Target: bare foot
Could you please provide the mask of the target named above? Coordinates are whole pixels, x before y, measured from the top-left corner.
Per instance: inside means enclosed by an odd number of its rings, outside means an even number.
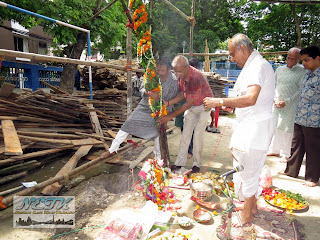
[[[245,214],[243,210],[242,212],[238,213],[234,213],[232,218],[232,222],[231,223],[232,227],[241,227],[245,225],[253,222],[254,218],[254,217],[251,213],[249,214]],[[237,216],[237,214],[239,214],[240,220],[239,219]]]
[[[267,156],[271,156],[280,157],[280,154],[272,153],[268,153]]]
[[[257,215],[258,213],[257,203],[255,201],[254,203],[251,210],[253,216]],[[235,211],[243,211],[244,207],[243,203],[242,205],[237,205],[236,203]]]
[[[251,211],[253,215],[254,216],[258,214],[258,212],[257,201],[255,201],[252,207]]]
[[[112,154],[108,151],[104,152],[100,155],[101,160],[102,159],[103,159],[108,157]]]
[[[313,187],[317,186],[317,183],[312,182],[308,181],[306,181],[302,184],[309,187]]]
[[[279,175],[283,175],[288,176],[288,174],[284,172],[280,172],[282,171],[278,172]]]

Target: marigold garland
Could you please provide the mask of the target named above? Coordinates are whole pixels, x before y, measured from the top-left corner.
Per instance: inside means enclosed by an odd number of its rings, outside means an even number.
[[[163,104],[162,95],[162,89],[161,82],[159,77],[156,73],[156,65],[152,51],[151,33],[147,24],[148,18],[148,14],[146,10],[146,6],[142,0],[130,0],[129,6],[133,12],[133,20],[134,30],[136,34],[139,38],[137,49],[137,53],[138,59],[143,67],[145,68],[144,80],[145,86],[146,91],[155,91],[159,92],[160,96],[160,100],[155,100],[148,96],[148,103],[151,110],[152,111],[151,116],[156,119],[159,117],[167,114],[166,106]]]

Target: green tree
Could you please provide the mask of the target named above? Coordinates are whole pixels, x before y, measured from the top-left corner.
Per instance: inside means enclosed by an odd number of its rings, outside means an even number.
[[[234,14],[238,16],[247,24],[246,28],[246,32],[253,42],[256,43],[258,39],[266,47],[272,47],[269,49],[273,51],[282,50],[287,50],[294,46],[304,47],[312,44],[316,44],[320,36],[320,28],[318,27],[320,23],[320,5],[296,4],[282,4],[274,3],[256,2],[245,0],[238,1],[234,1]]]
[[[124,45],[126,32],[126,23],[127,19],[122,6],[119,1],[99,15],[95,15],[108,4],[106,1],[98,0],[94,1],[90,0],[54,0],[50,1],[44,0],[8,0],[7,3],[41,14],[45,16],[65,22],[77,26],[91,30],[90,36],[91,40],[94,44],[92,47],[96,47],[107,56],[110,54],[110,48],[116,45],[120,44]],[[0,15],[2,19],[16,19],[24,26],[29,28],[40,23],[48,33],[54,37],[54,42],[57,46],[62,44],[66,46],[64,49],[63,54],[70,58],[79,59],[83,50],[87,47],[87,33],[52,23],[48,21],[37,19],[25,14],[19,13],[9,9],[0,8]],[[62,72],[60,87],[67,91],[72,92],[74,84],[75,74],[77,65],[72,64],[65,64]]]
[[[214,49],[219,47],[221,42],[223,42],[234,34],[243,31],[243,27],[238,16],[233,16],[231,9],[232,5],[228,1],[222,0],[195,0],[195,16],[196,22],[194,30],[194,52],[204,52],[205,42],[206,38],[208,41],[209,49]],[[190,23],[173,11],[165,4],[161,0],[152,1],[152,14],[151,14],[153,41],[153,47],[157,55],[166,54],[172,56],[177,53],[183,51],[183,42],[187,42],[185,52],[189,52],[190,42]],[[191,16],[191,10],[192,0],[171,0],[170,2],[188,16]]]

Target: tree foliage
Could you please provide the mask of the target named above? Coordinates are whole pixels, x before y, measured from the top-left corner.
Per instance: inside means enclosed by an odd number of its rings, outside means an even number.
[[[246,32],[255,44],[259,39],[264,47],[270,47],[270,50],[274,51],[281,50],[287,50],[294,46],[304,47],[312,44],[316,44],[320,36],[320,28],[318,27],[320,23],[320,5],[294,4],[287,4],[271,3],[257,2],[246,0],[242,0],[238,1],[234,1],[234,14],[240,18],[247,24],[246,28]]]
[[[231,5],[228,1],[222,0],[195,0],[195,15],[196,23],[194,29],[194,43],[193,52],[204,52],[205,44],[205,40],[208,39],[208,45],[211,50],[218,48],[221,42],[223,42],[234,34],[243,31],[239,16],[233,16],[230,10]],[[165,4],[161,0],[152,1],[152,12],[151,17],[152,25],[153,43],[154,49],[157,54],[163,54],[172,55],[183,51],[183,42],[186,42],[185,52],[189,52],[190,46],[190,23],[173,11]],[[192,0],[171,0],[170,2],[188,16],[191,16],[191,12]]]

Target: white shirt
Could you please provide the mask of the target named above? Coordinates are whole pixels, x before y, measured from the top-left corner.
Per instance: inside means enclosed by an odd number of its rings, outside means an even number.
[[[239,124],[232,136],[230,146],[238,149],[242,151],[246,151],[249,149],[267,150],[269,146],[274,128],[274,120],[272,110],[275,88],[275,81],[274,72],[269,62],[264,59],[257,51],[253,51],[247,60],[235,84],[234,89],[240,97],[241,96],[246,95],[248,86],[253,85],[259,85],[261,89],[255,105],[243,108],[236,108],[236,116]]]

